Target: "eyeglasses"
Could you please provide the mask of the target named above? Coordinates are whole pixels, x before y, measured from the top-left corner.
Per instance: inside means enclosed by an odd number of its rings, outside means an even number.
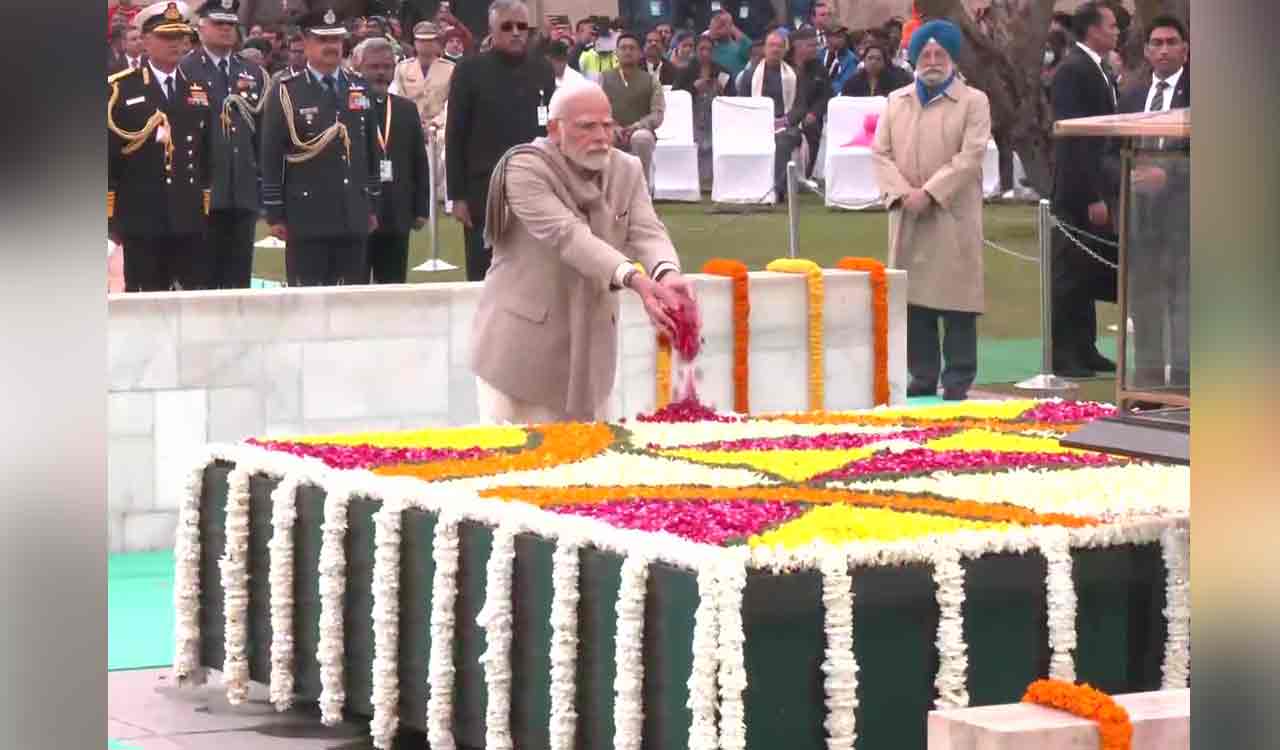
[[[509,33],[515,30],[526,32],[530,29],[530,25],[526,22],[513,22],[510,21],[500,24],[499,28],[502,32]]]

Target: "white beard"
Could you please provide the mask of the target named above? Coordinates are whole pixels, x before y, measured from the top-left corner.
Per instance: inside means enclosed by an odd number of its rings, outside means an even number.
[[[578,155],[562,152],[569,161],[584,170],[592,172],[598,172],[602,171],[608,161],[609,155],[608,150],[600,153],[594,154],[583,153]]]

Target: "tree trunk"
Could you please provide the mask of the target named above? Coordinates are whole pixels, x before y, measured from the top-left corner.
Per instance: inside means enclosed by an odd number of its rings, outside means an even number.
[[[1026,172],[1028,184],[1044,197],[1051,193],[1052,180],[1050,163],[1052,115],[1040,79],[1044,49],[1055,4],[1054,0],[993,0],[980,28],[960,0],[919,0],[918,6],[924,19],[947,18],[959,26],[965,36],[965,45],[957,62],[967,82],[986,93],[990,101],[993,133],[1017,153]]]

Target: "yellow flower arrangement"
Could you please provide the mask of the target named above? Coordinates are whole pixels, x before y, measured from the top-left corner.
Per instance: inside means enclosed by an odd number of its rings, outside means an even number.
[[[417,430],[364,432],[333,435],[317,435],[286,438],[291,442],[315,445],[320,444],[353,446],[364,445],[380,448],[427,448],[457,450],[476,448],[495,450],[524,447],[529,441],[529,433],[524,427],[512,426],[435,428]]]
[[[704,464],[726,466],[746,466],[793,481],[805,481],[815,476],[841,467],[853,461],[868,457],[884,446],[874,444],[864,447],[849,449],[814,450],[707,451],[695,449],[683,449],[668,451],[660,451],[660,455],[693,461]]]
[[[819,540],[831,544],[840,544],[857,541],[893,541],[965,530],[1006,530],[1009,524],[966,520],[929,514],[904,512],[837,503],[813,508],[803,515],[762,534],[755,535],[747,541],[750,546],[782,547],[788,549],[795,549]]]
[[[925,447],[937,451],[947,451],[951,450],[1044,453],[1058,454],[1063,453],[1085,454],[1090,452],[1062,447],[1056,438],[1041,437],[976,429],[969,429],[925,442]]]
[[[766,266],[766,270],[771,272],[805,274],[807,282],[809,326],[808,337],[808,356],[809,362],[808,385],[809,409],[814,412],[821,412],[825,409],[824,350],[823,320],[824,300],[824,285],[821,267],[812,261],[804,259],[783,258],[772,261]]]

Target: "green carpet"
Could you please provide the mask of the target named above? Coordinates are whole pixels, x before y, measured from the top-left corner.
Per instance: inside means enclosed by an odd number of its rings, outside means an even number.
[[[173,553],[167,550],[158,552],[115,554],[108,557],[108,671],[161,667],[171,665],[173,652]]]

